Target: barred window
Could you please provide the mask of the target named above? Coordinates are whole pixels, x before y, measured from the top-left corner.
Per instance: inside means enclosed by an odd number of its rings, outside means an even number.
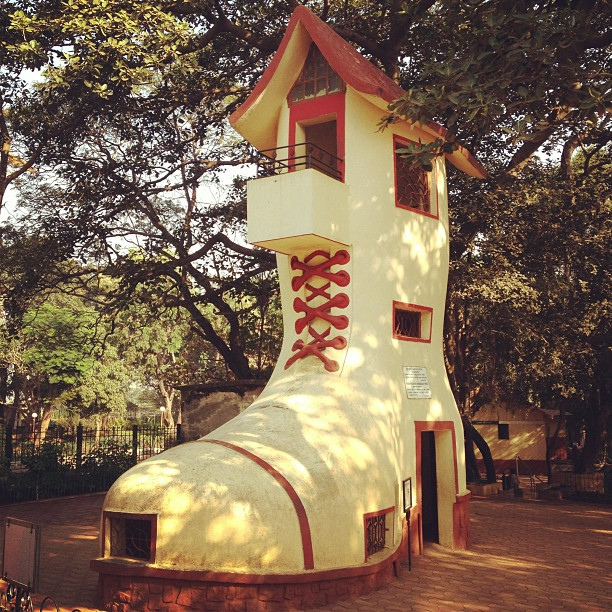
[[[397,309],[395,312],[395,336],[417,338],[421,338],[421,313],[417,311],[413,311]]]
[[[132,518],[123,515],[121,516],[111,516],[108,523],[110,532],[109,534],[110,552],[111,556],[128,558],[148,561],[152,560],[152,519]]]
[[[424,306],[394,302],[393,305],[393,336],[398,339],[425,342],[431,342],[432,309]]]
[[[426,172],[421,166],[412,164],[396,151],[406,145],[398,140],[395,143],[395,184],[396,204],[401,207],[409,208],[421,211],[430,214],[436,214],[436,211],[431,211],[429,177],[430,173]]]
[[[391,507],[386,509],[370,513],[364,515],[365,559],[381,551],[393,543],[393,515],[395,508]]]
[[[386,540],[386,517],[383,513],[382,515],[374,516],[366,519],[366,532],[367,552],[367,556],[369,556],[384,549]]]

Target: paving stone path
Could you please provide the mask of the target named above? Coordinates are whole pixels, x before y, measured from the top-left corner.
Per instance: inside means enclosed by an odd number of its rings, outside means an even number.
[[[414,559],[411,573],[404,565],[398,579],[384,588],[367,596],[317,609],[330,612],[462,610],[485,611],[527,610],[574,611],[612,610],[612,507],[564,501],[554,502],[523,500],[499,496],[495,498],[474,498],[471,505],[473,545],[470,551],[454,553],[434,544],[428,544],[424,555]],[[97,575],[89,570],[89,561],[98,555],[99,518],[104,494],[85,496],[0,507],[0,515],[31,521],[42,526],[40,593],[34,601],[41,602],[42,596],[51,595],[59,604],[63,612],[78,608],[84,612],[95,611]]]

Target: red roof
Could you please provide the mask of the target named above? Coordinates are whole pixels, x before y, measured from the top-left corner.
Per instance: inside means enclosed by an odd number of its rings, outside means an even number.
[[[242,120],[245,115],[254,110],[278,69],[289,44],[299,23],[303,26],[312,40],[317,46],[330,65],[347,84],[362,94],[373,96],[388,104],[401,96],[405,93],[403,89],[359,53],[345,40],[306,7],[300,6],[293,12],[286,31],[275,55],[246,101],[230,116],[230,123],[240,131]],[[448,156],[449,161],[468,174],[482,178],[487,176],[486,170],[464,147],[460,146],[456,152]],[[419,127],[434,137],[446,138],[447,129],[433,121]],[[287,83],[287,92],[293,83]]]

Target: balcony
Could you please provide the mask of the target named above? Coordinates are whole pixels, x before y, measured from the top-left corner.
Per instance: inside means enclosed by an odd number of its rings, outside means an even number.
[[[306,142],[298,144],[258,151],[257,172],[257,177],[266,177],[306,169],[315,169],[337,180],[342,180],[342,159],[322,148],[313,142]]]
[[[339,169],[341,160],[337,160],[335,167],[329,163],[330,159],[309,154],[306,148],[302,154],[298,148],[301,144],[294,147],[282,147],[287,151],[292,148],[291,156],[280,160],[278,156],[264,158],[260,165],[262,177],[249,182],[247,188],[248,242],[280,253],[293,254],[304,254],[319,249],[330,250],[349,245],[348,198],[348,187],[340,181]]]

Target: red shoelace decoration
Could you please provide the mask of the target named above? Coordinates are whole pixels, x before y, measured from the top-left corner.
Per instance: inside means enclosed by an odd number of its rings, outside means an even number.
[[[304,287],[306,291],[306,302],[297,296],[294,301],[293,306],[295,311],[304,315],[295,322],[296,333],[300,334],[307,327],[312,340],[307,343],[300,339],[293,344],[292,350],[297,352],[285,363],[285,370],[298,360],[311,355],[321,360],[326,370],[330,372],[338,371],[339,367],[338,362],[324,355],[323,350],[327,348],[343,349],[347,346],[346,338],[342,336],[329,337],[333,328],[340,330],[348,328],[349,320],[345,315],[331,315],[331,308],[346,308],[349,304],[349,297],[344,293],[338,293],[332,297],[329,291],[332,283],[341,287],[347,286],[351,280],[347,271],[330,272],[332,265],[346,265],[350,260],[350,254],[345,250],[340,250],[331,257],[327,251],[318,250],[309,254],[302,263],[295,255],[291,260],[291,269],[301,271],[302,275],[293,277],[291,283],[293,290],[297,291]],[[329,323],[329,327],[320,333],[310,325],[315,319]],[[312,285],[309,281],[316,277],[326,280],[325,284],[319,287]],[[318,306],[313,306],[309,303],[317,297],[327,300]],[[314,258],[325,258],[317,264],[309,264]]]

